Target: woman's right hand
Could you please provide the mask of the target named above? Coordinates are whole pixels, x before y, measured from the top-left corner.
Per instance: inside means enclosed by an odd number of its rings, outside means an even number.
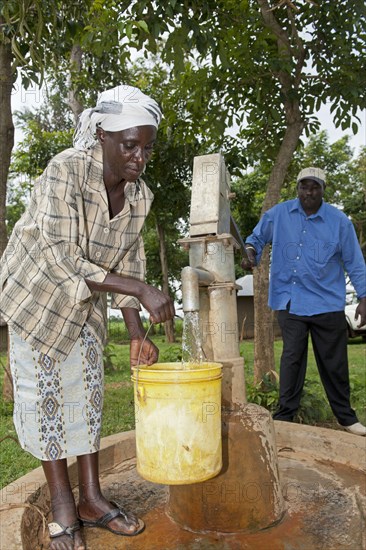
[[[108,273],[105,278],[101,283],[86,279],[86,283],[91,291],[108,292],[128,295],[136,297],[147,310],[150,314],[150,320],[154,323],[164,322],[174,317],[175,311],[173,301],[170,297],[166,295],[160,290],[140,280],[113,273]]]
[[[174,304],[172,299],[160,290],[152,286],[145,284],[142,290],[141,294],[139,294],[138,298],[141,303],[147,310],[150,314],[150,321],[154,323],[161,323],[173,318],[175,314]]]

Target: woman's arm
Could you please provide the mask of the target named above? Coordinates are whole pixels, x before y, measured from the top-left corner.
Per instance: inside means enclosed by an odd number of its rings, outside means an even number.
[[[142,338],[143,339],[145,335],[145,330],[142,323],[138,310],[134,308],[129,308],[121,308],[121,310],[124,320],[127,329],[131,340],[137,340]]]
[[[151,321],[154,323],[164,322],[174,317],[175,313],[173,302],[171,298],[158,289],[149,285],[142,281],[114,273],[109,273],[101,283],[86,279],[86,283],[91,291],[119,293],[136,297],[140,302],[149,312]]]

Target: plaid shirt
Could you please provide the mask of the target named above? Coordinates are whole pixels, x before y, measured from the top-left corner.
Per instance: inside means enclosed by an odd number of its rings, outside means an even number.
[[[105,342],[107,318],[105,293],[91,292],[84,279],[103,283],[107,273],[113,272],[143,280],[145,275],[145,256],[143,243],[140,233],[154,196],[142,180],[127,183],[125,190],[125,206],[117,216],[110,220],[107,195],[103,181],[102,149],[99,144],[87,151],[68,149],[54,157],[35,185],[29,206],[15,227],[6,249],[0,261],[0,312],[17,333],[38,350],[57,360],[63,360],[69,354],[85,323],[91,326],[101,342]],[[132,297],[117,294],[112,296],[112,306],[139,308],[139,301]]]

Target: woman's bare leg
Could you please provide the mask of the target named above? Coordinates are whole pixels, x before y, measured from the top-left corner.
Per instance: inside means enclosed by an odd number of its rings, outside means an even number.
[[[78,508],[80,517],[86,520],[96,521],[115,508],[102,494],[99,479],[99,453],[97,452],[92,454],[79,456],[78,459],[79,489],[79,504]],[[137,518],[130,514],[127,521],[121,517],[117,517],[109,522],[107,526],[112,529],[128,535],[132,534],[137,530],[139,526]]]
[[[42,461],[42,465],[46,478],[50,492],[53,521],[61,523],[63,526],[68,527],[74,524],[77,519],[75,503],[69,480],[66,459],[51,461]],[[85,546],[82,539],[80,531],[76,531],[73,540],[67,535],[51,539],[50,550],[84,550]]]

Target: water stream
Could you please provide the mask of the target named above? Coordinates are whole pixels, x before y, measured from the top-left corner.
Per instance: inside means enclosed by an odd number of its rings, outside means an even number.
[[[184,314],[183,332],[182,339],[182,369],[196,368],[205,360],[202,344],[202,337],[201,337],[199,313],[197,310],[193,312],[188,312]]]

